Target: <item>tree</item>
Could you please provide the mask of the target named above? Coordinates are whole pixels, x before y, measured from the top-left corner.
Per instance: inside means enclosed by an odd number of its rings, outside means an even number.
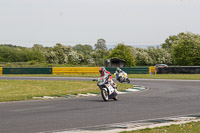
[[[98,39],[96,44],[95,45],[95,50],[100,50],[98,49],[107,50],[106,43],[107,42],[103,39]]]
[[[58,63],[58,59],[56,55],[56,52],[52,50],[48,50],[45,55],[46,57],[46,61],[49,63],[57,64]]]
[[[32,61],[41,62],[45,60],[44,56],[41,52],[35,51],[31,50],[33,49],[23,47],[19,47],[10,45],[0,45],[0,62],[23,62]]]
[[[58,44],[51,49],[48,50],[46,54],[46,56],[47,62],[52,63],[64,64],[68,63],[73,64],[81,64],[79,63],[83,62],[83,58],[84,58],[82,54],[75,52],[77,51],[73,51],[73,49],[69,46],[65,46],[61,44],[58,43]]]
[[[91,54],[89,53],[92,52],[93,49],[91,45],[86,45],[78,44],[74,46],[73,49],[74,50],[78,52],[79,53],[81,53],[85,55]]]
[[[53,50],[56,54],[57,59],[58,57],[58,63],[60,64],[64,64],[68,62],[68,54],[72,51],[71,47],[67,47],[59,43],[57,43],[56,46],[54,46]]]
[[[68,56],[68,59],[69,63],[74,64],[80,64],[84,59],[83,55],[78,53],[74,51],[71,51]]]
[[[43,53],[46,51],[45,49],[42,45],[38,44],[34,44],[34,46],[32,48],[33,51],[37,51]]]
[[[134,54],[135,60],[137,66],[150,65],[154,64],[153,63],[153,60],[152,59],[148,54],[146,49],[140,48],[135,48],[131,47],[132,53]]]
[[[65,46],[59,43],[58,42],[55,46],[47,51],[46,56],[47,62],[52,63],[64,64],[68,63],[68,55],[72,50],[73,49],[69,46]]]
[[[41,52],[37,51],[34,51],[30,50],[28,51],[27,51],[26,55],[27,61],[30,61],[41,62],[45,61],[45,57]]]
[[[86,45],[78,44],[74,46],[73,49],[75,51],[78,53],[80,58],[81,58],[81,62],[79,63],[90,64],[91,64],[91,60],[92,56],[91,58],[91,53],[93,50],[92,46],[90,45]]]
[[[169,52],[172,56],[174,64],[179,65],[199,65],[200,63],[200,35],[191,33],[189,32],[185,33],[181,32],[183,33],[179,33],[178,35],[170,36],[166,39],[165,43],[162,44],[162,48],[163,48],[169,51]]]
[[[110,53],[107,58],[118,58],[122,59],[126,61],[126,66],[133,67],[131,66],[135,66],[135,60],[134,56],[131,51],[129,47],[128,47],[123,44],[118,44]]]
[[[104,58],[105,60],[106,56],[108,56],[109,51],[107,49],[106,45],[106,41],[103,39],[98,39],[96,44],[95,45],[95,50],[91,52],[91,56],[93,59],[94,60],[95,60],[96,65],[100,65],[100,66],[104,65],[105,61]],[[90,61],[91,63],[91,58]]]
[[[191,33],[183,33],[178,35],[179,36],[179,40],[175,43],[173,43],[172,48],[172,54],[174,59],[174,63],[178,65],[182,65],[191,66],[200,65],[200,35]]]
[[[161,47],[171,52],[172,48],[172,44],[176,42],[177,40],[178,42],[178,36],[172,35],[174,36],[170,36],[164,41],[166,42],[162,44]],[[181,34],[182,34],[182,33],[181,32]]]
[[[169,51],[165,49],[157,47],[156,48],[152,47],[148,47],[147,51],[148,55],[152,58],[153,62],[153,64],[172,64],[172,57]]]

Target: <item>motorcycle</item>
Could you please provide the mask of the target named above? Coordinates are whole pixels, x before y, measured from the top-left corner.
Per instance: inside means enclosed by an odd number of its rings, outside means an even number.
[[[101,91],[101,95],[104,101],[108,101],[109,99],[118,100],[117,90],[113,88],[111,84],[107,81],[106,82],[105,78],[101,77],[102,78],[98,78],[98,80],[97,87],[98,85]]]
[[[130,83],[130,81],[126,73],[119,73],[119,75],[117,75],[115,74],[117,81],[121,83],[125,82]]]

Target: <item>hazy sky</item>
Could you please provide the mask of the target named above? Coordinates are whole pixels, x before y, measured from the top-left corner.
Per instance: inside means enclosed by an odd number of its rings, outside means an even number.
[[[52,46],[59,42],[65,45],[72,45],[80,43],[83,44],[95,44],[100,37],[106,40],[108,44],[114,45],[118,43],[124,43],[128,45],[137,44],[137,45],[158,44],[163,43],[169,35],[175,35],[181,32],[185,32],[187,31],[200,34],[200,0],[0,0],[0,44],[11,44],[31,47],[36,43],[42,44],[45,46]]]

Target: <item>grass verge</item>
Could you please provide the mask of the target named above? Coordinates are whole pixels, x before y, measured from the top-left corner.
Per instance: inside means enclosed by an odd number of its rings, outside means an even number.
[[[200,131],[200,122],[191,122],[189,123],[177,125],[174,125],[162,127],[154,128],[152,129],[148,128],[140,130],[132,131],[125,131],[120,133],[199,133]]]
[[[200,74],[159,74],[155,75],[145,74],[128,74],[128,77],[131,78],[136,78],[151,79],[185,79],[196,80],[200,80]],[[40,77],[99,77],[99,74],[81,75],[59,75],[43,74],[26,74],[20,75],[22,74],[16,75],[12,75],[12,74],[10,75],[1,75],[4,76],[25,76]],[[114,79],[114,74],[113,77]]]
[[[196,80],[200,80],[200,74],[158,74],[154,75],[146,74],[129,74],[129,76],[128,74],[129,78],[138,78],[153,79],[185,79]]]
[[[31,97],[51,96],[64,95],[73,94],[73,95],[81,93],[100,93],[100,91],[97,85],[97,82],[89,81],[58,81],[32,80],[0,80],[0,102],[5,101],[13,101],[30,100],[33,98]],[[129,84],[124,84],[118,83],[118,90],[121,90],[133,87],[133,85]]]

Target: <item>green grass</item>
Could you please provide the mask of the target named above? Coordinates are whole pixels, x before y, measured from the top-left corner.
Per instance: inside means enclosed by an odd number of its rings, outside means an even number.
[[[5,101],[13,101],[30,100],[33,98],[31,97],[50,96],[65,95],[70,94],[89,93],[100,93],[100,91],[98,87],[97,86],[97,82],[89,81],[52,81],[34,80],[0,80],[0,102]],[[118,90],[126,89],[132,87],[134,86],[130,84],[124,84],[118,83]]]
[[[77,74],[71,75],[73,74],[67,74],[69,75],[63,74],[54,75],[50,74],[2,74],[4,75],[0,75],[1,76],[19,76],[30,77],[28,76],[33,77],[96,77],[96,78],[100,76],[100,74],[84,74],[86,75],[82,74],[84,75]]]
[[[125,131],[120,133],[200,133],[200,122],[191,122],[189,123],[178,125],[174,125],[162,127],[150,129],[151,128],[147,128],[142,130],[130,131]]]
[[[128,77],[131,78],[136,78],[151,79],[185,79],[196,80],[200,80],[200,74],[159,74],[155,75],[145,74],[128,74]],[[5,74],[7,75],[1,75],[4,76],[24,76],[43,77],[43,76],[46,77],[99,77],[99,74],[82,75],[59,75],[43,74],[25,74],[21,75],[23,74],[15,75],[9,75]],[[113,78],[115,78],[114,75]]]
[[[196,80],[200,80],[200,74],[155,74],[157,75],[153,74],[155,75],[145,74],[129,74],[128,77],[131,78],[138,78],[153,79],[185,79]]]

